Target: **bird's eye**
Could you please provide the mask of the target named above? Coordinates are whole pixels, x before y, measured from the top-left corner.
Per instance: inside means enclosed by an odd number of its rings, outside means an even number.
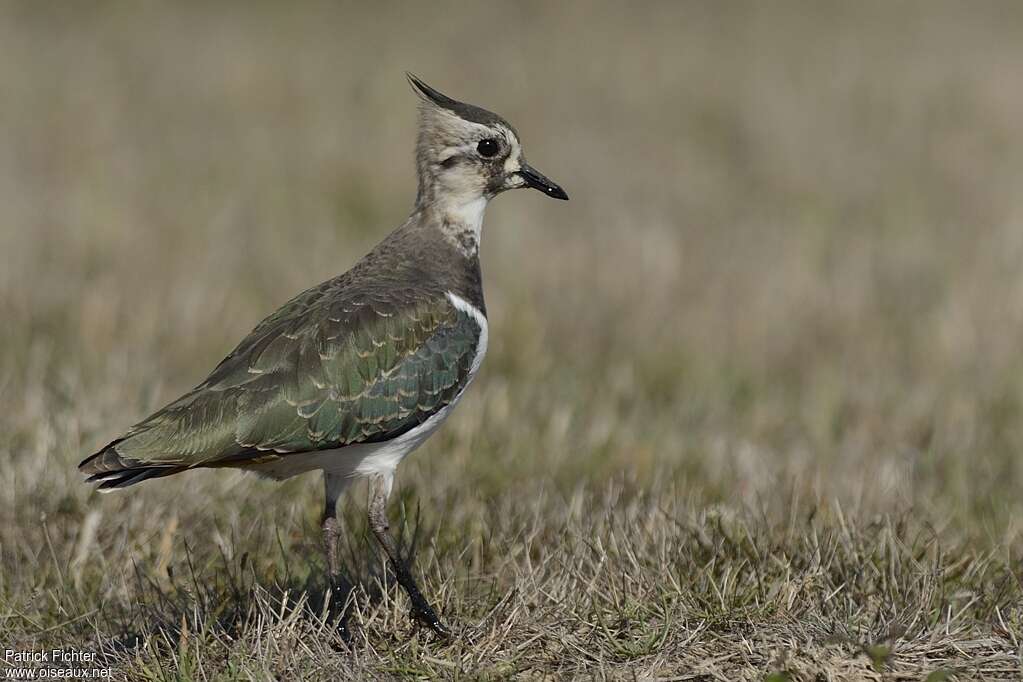
[[[477,146],[477,150],[480,155],[487,158],[492,157],[497,154],[500,149],[498,141],[492,138],[487,138],[480,141]]]

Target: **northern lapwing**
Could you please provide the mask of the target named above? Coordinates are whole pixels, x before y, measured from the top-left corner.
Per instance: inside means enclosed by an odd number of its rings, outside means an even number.
[[[194,389],[143,420],[78,466],[103,493],[192,469],[232,467],[280,480],[317,469],[324,471],[325,503],[322,526],[334,613],[347,602],[352,587],[338,566],[337,543],[341,531],[336,509],[341,493],[357,477],[370,479],[369,524],[411,601],[411,616],[443,637],[449,633],[419,589],[390,532],[385,508],[398,464],[445,421],[480,368],[489,341],[479,259],[482,220],[488,201],[506,190],[531,187],[555,199],[568,199],[563,189],[526,163],[517,132],[506,120],[490,111],[449,98],[409,73],[407,78],[420,99],[416,156],[418,190],[412,215],[348,271],[298,295],[263,321]],[[347,637],[346,614],[341,610],[340,629]]]

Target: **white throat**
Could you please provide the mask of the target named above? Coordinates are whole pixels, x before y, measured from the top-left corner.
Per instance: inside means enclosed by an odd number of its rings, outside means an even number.
[[[467,201],[461,201],[454,199],[445,202],[439,203],[438,208],[442,222],[441,228],[447,238],[466,256],[472,256],[478,253],[481,236],[483,219],[488,200],[482,195]]]

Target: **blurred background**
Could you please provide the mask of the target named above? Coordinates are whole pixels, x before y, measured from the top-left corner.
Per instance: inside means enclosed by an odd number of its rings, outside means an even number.
[[[456,527],[501,522],[488,510],[581,488],[653,489],[675,499],[783,514],[795,503],[841,504],[855,516],[906,512],[977,542],[1018,545],[1023,505],[1023,93],[1023,7],[1016,3],[541,3],[318,4],[96,3],[5,3],[0,10],[0,422],[0,542],[6,549],[32,535],[38,518],[64,519],[70,553],[85,511],[101,508],[98,545],[133,536],[147,513],[190,523],[193,541],[214,518],[256,517],[315,528],[320,483],[310,475],[278,486],[231,472],[192,473],[101,500],[82,484],[74,465],[125,428],[198,382],[260,319],[299,291],[343,271],[409,214],[414,197],[415,99],[404,79],[406,69],[452,96],[500,112],[519,129],[529,161],[565,187],[573,200],[562,204],[525,191],[501,196],[488,208],[482,258],[491,324],[491,349],[481,374],[452,421],[402,467],[399,484]]]

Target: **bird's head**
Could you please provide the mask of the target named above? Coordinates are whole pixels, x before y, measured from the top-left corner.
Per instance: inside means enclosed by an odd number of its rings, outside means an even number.
[[[487,200],[506,190],[527,187],[536,189],[553,198],[567,200],[568,196],[562,188],[526,163],[518,136],[514,128],[501,117],[487,110],[455,100],[434,89],[412,74],[407,74],[409,81],[421,100],[417,153],[417,169],[419,176],[419,203],[429,202],[441,195],[467,202],[482,198]]]

